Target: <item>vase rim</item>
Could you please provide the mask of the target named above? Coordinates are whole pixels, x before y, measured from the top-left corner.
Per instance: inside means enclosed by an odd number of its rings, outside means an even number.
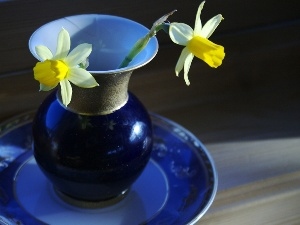
[[[123,25],[126,29],[131,27],[131,30],[137,30],[137,33],[142,33],[144,34],[139,34],[135,37],[135,41],[130,45],[126,43],[126,46],[132,46],[135,42],[149,31],[149,29],[143,25],[133,20],[127,18],[114,15],[104,14],[77,14],[53,20],[41,26],[34,31],[30,37],[28,43],[30,52],[36,59],[41,60],[36,53],[35,48],[38,45],[43,45],[47,46],[51,51],[54,54],[56,46],[57,37],[59,31],[63,28],[67,29],[70,34],[72,44],[72,39],[78,32],[88,28],[96,21],[96,25],[103,20],[109,24],[123,23]],[[151,61],[156,55],[159,47],[158,42],[155,36],[150,39],[148,44],[136,58],[126,67],[114,69],[115,68],[103,69],[99,69],[87,68],[87,71],[95,75],[100,74],[116,74],[120,73],[129,72],[145,65]],[[124,35],[121,35],[120,42],[124,41],[123,42],[123,46],[126,41],[122,40]],[[55,33],[56,38],[50,39]],[[47,45],[48,42],[52,44],[49,48]],[[138,58],[141,53],[144,53],[142,57]],[[70,52],[74,48],[71,44]],[[132,43],[132,36],[134,35],[129,35]],[[92,28],[100,29],[99,26]],[[129,30],[126,34],[130,33],[130,29]],[[124,58],[130,49],[126,53],[123,58]],[[45,37],[45,40],[40,39]],[[99,42],[103,41],[100,38]],[[78,21],[79,25],[75,23]],[[83,41],[86,43],[91,43],[87,41],[87,42]],[[48,32],[50,28],[51,32]],[[107,36],[110,34],[104,34]],[[95,51],[93,47],[92,54],[94,50]],[[94,43],[91,44],[94,46]]]

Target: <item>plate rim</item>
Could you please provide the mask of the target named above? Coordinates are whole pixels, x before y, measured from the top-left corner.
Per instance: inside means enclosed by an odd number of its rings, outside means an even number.
[[[203,152],[204,152],[210,163],[212,168],[212,172],[214,179],[214,181],[212,189],[212,193],[206,205],[199,214],[195,217],[187,224],[185,225],[192,225],[199,221],[211,206],[216,196],[218,187],[218,175],[215,163],[212,156],[211,155],[205,146],[201,141],[200,139],[196,137],[193,133],[181,125],[176,122],[158,114],[150,112],[151,118],[151,119],[154,118],[158,119],[163,122],[179,128],[191,138],[198,143]]]
[[[213,186],[209,189],[211,189],[211,193],[205,205],[201,210],[195,217],[191,218],[190,222],[186,225],[192,225],[199,221],[211,206],[216,196],[218,187],[218,175],[215,163],[210,153],[205,146],[198,137],[197,137],[190,131],[181,125],[174,121],[158,114],[157,113],[149,112],[152,121],[155,120],[157,124],[159,120],[160,125],[163,124],[166,129],[171,127],[175,127],[184,132],[187,136],[193,140],[196,148],[200,148],[205,154],[208,160],[212,170],[211,172],[213,176]],[[36,111],[32,110],[24,113],[19,114],[0,122],[0,139],[11,131],[17,128],[32,122]],[[18,156],[17,158],[21,156],[27,152],[25,152]],[[195,150],[192,151],[195,153]],[[177,138],[179,138],[178,136],[177,134]],[[150,222],[152,221],[147,221]]]

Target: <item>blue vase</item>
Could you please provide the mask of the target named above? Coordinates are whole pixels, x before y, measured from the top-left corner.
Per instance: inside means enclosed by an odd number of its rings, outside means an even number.
[[[68,17],[48,23],[37,30],[32,36],[29,42],[29,46],[34,56],[36,56],[34,47],[40,44],[48,46],[55,51],[56,37],[62,26],[70,33],[72,43],[77,45],[79,41],[93,44],[93,50],[89,60],[90,64],[88,69],[94,76],[100,86],[95,88],[85,89],[73,86],[73,94],[71,103],[66,107],[62,104],[59,89],[52,92],[44,101],[39,108],[33,122],[34,156],[37,163],[45,175],[52,183],[55,189],[60,196],[80,201],[96,202],[113,199],[124,194],[143,171],[150,158],[152,147],[152,127],[150,118],[147,111],[143,105],[132,93],[128,92],[128,84],[133,71],[149,62],[156,54],[158,47],[157,40],[154,38],[135,60],[127,67],[120,69],[116,69],[135,42],[147,33],[148,29],[137,23],[127,19],[113,16],[93,14],[89,15],[80,15]]]

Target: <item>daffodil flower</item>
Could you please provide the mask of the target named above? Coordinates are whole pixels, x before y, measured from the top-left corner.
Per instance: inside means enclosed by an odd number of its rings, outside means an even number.
[[[54,56],[51,51],[48,47],[40,45],[35,48],[36,52],[39,57],[41,61],[37,63],[33,69],[34,73],[34,78],[40,82],[40,90],[45,91],[55,88],[59,83],[61,88],[61,95],[63,104],[66,106],[70,103],[72,96],[72,87],[70,82],[80,87],[87,88],[91,88],[99,85],[98,84],[92,75],[82,67],[87,64],[87,58],[90,54],[92,50],[92,45],[84,43],[79,45],[75,48],[69,53],[70,49],[70,37],[68,32],[63,28],[59,33],[57,43],[56,52]]]
[[[221,14],[219,14],[209,20],[203,27],[200,19],[200,15],[204,5],[205,1],[200,4],[196,16],[194,31],[189,25],[182,23],[171,23],[169,30],[170,37],[173,42],[180,45],[185,46],[181,53],[181,54],[175,68],[175,72],[177,77],[184,67],[184,79],[187,85],[191,84],[190,83],[188,77],[188,73],[194,56],[201,59],[205,62],[211,67],[216,68],[221,65],[225,55],[224,51],[224,47],[216,44],[208,40],[208,39],[212,34],[220,23],[223,18]]]

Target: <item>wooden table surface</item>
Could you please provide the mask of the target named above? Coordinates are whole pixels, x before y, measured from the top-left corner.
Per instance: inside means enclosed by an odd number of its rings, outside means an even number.
[[[182,77],[177,78],[174,74],[174,66],[182,48],[164,42],[156,58],[148,65],[134,72],[130,84],[130,90],[138,96],[149,110],[171,119],[189,130],[199,138],[210,152],[215,162],[219,178],[218,192],[210,209],[197,224],[264,225],[300,224],[300,75],[300,38],[299,1],[292,1],[278,4],[268,0],[267,6],[276,5],[277,9],[262,6],[256,1],[250,1],[248,15],[252,15],[253,23],[237,20],[234,26],[225,25],[224,30],[212,37],[213,41],[225,46],[226,56],[222,66],[217,69],[208,68],[204,63],[194,59],[190,73],[191,86],[186,87]],[[48,93],[38,93],[38,82],[33,80],[32,67],[36,62],[25,49],[28,36],[15,36],[19,32],[28,34],[37,26],[36,17],[50,19],[50,12],[43,8],[39,15],[33,14],[32,20],[19,26],[17,19],[1,24],[1,28],[13,36],[15,41],[20,39],[16,48],[11,45],[7,45],[2,41],[7,39],[7,33],[0,33],[2,43],[0,47],[0,122],[20,113],[35,110]],[[243,10],[242,2],[233,1],[228,5],[220,1],[215,1],[216,6],[220,5],[224,6],[224,13],[235,12],[225,18],[240,18],[235,13]],[[68,9],[68,13],[76,14],[81,11]],[[139,14],[124,13],[123,16],[133,15],[138,18]],[[18,4],[13,1],[4,5],[11,9],[9,4]],[[22,13],[19,7],[12,10]],[[156,8],[155,13],[161,15],[160,10]],[[114,10],[113,6],[107,10],[108,13]],[[164,12],[168,4],[162,4]],[[214,7],[210,6],[209,10],[215,11]],[[31,16],[28,6],[27,16]],[[22,27],[17,30],[13,25]],[[42,11],[47,17],[41,17]],[[56,14],[65,12],[57,10]],[[5,11],[3,15],[11,16]],[[179,5],[181,1],[173,1]]]

